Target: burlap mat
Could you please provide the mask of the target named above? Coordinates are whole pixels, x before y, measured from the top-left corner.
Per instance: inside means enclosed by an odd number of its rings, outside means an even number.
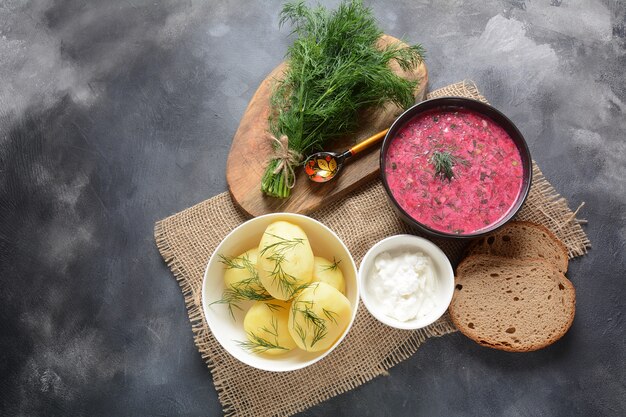
[[[258,370],[241,363],[228,354],[212,336],[202,315],[201,289],[204,270],[209,257],[225,235],[247,219],[244,214],[236,209],[227,193],[223,193],[156,223],[155,236],[159,250],[182,288],[196,344],[210,371],[226,416],[287,416],[306,409],[329,398],[352,389],[375,377],[386,373],[389,368],[412,355],[427,338],[446,334],[455,331],[447,315],[425,329],[414,331],[402,331],[387,327],[376,320],[360,304],[354,325],[341,345],[323,360],[302,370],[284,373],[274,373]],[[375,180],[344,199],[322,209],[311,216],[334,230],[349,248],[358,265],[367,250],[376,242],[388,236],[403,233],[420,234],[400,221],[392,211],[380,181]],[[543,224],[554,232],[567,246],[571,258],[586,253],[589,242],[574,214],[543,176],[535,164],[533,183],[527,202],[516,218]],[[462,82],[429,93],[429,98],[444,96],[463,96],[486,101],[473,84]],[[455,264],[464,249],[460,242],[438,241],[439,245]]]

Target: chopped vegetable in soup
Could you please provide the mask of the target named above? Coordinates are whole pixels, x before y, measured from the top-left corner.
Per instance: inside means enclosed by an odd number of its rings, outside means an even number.
[[[409,216],[432,229],[448,233],[472,234],[497,222],[507,214],[516,200],[522,187],[523,168],[520,154],[516,145],[509,135],[492,120],[476,112],[468,110],[433,110],[417,116],[400,129],[388,148],[385,164],[386,179],[393,197]]]

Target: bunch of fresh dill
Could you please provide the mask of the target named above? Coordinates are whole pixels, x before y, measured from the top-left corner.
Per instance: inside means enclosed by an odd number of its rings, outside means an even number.
[[[274,137],[275,154],[269,162],[263,177],[261,188],[265,194],[275,197],[287,198],[295,182],[294,167],[298,166],[306,154],[319,149],[330,140],[354,130],[357,122],[357,115],[360,110],[392,102],[405,109],[414,103],[413,92],[418,82],[404,79],[393,73],[388,64],[394,59],[405,71],[416,67],[422,61],[423,51],[421,45],[406,46],[398,43],[382,47],[377,44],[382,34],[369,8],[364,7],[360,0],[345,1],[331,12],[320,6],[309,8],[301,1],[288,3],[283,6],[280,17],[280,25],[290,22],[296,38],[287,53],[287,68],[282,79],[277,82],[271,100],[272,110],[269,121],[270,132]]]

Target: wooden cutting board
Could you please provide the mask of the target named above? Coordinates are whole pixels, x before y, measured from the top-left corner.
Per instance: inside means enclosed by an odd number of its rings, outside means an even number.
[[[267,134],[272,86],[276,79],[282,77],[286,63],[282,63],[269,74],[262,82],[252,98],[234,136],[227,162],[226,177],[229,190],[234,202],[250,216],[256,216],[276,212],[310,213],[333,199],[340,198],[364,183],[376,177],[379,172],[379,144],[347,161],[338,177],[327,183],[314,183],[309,180],[301,167],[296,169],[296,183],[288,199],[280,199],[266,196],[260,190],[261,179],[273,149]],[[328,151],[342,151],[377,132],[388,128],[398,115],[402,114],[402,109],[390,104],[383,108],[361,114],[362,127],[354,134],[341,138],[328,146]],[[414,70],[407,72],[402,69],[393,61],[391,65],[394,72],[407,79],[421,80],[415,92],[416,101],[422,101],[426,95],[428,76],[426,66],[422,64]],[[384,34],[380,41],[382,45],[400,41],[393,37]]]

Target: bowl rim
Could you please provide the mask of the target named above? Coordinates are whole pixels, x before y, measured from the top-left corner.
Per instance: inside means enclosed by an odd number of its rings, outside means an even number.
[[[386,134],[382,144],[379,158],[380,170],[380,178],[387,195],[396,211],[404,221],[432,237],[448,239],[472,239],[484,236],[495,231],[510,221],[522,207],[528,196],[532,183],[533,171],[531,154],[525,139],[517,127],[509,118],[496,108],[484,102],[469,98],[453,96],[445,96],[425,100],[412,106],[396,118]],[[453,234],[433,229],[419,222],[412,217],[402,208],[393,195],[386,179],[386,155],[389,147],[399,130],[409,121],[421,113],[439,108],[463,108],[475,111],[490,118],[506,131],[518,148],[522,161],[523,169],[522,188],[517,198],[505,216],[488,227],[477,232],[466,234]]]
[[[379,241],[368,250],[361,261],[358,272],[361,300],[366,308],[375,319],[388,326],[402,330],[415,330],[424,328],[435,322],[445,314],[453,298],[455,281],[453,268],[450,260],[443,250],[433,242],[426,238],[419,236],[408,234],[399,234],[390,236]],[[376,309],[370,298],[370,294],[367,288],[367,282],[369,278],[365,276],[364,265],[368,261],[382,252],[381,247],[390,243],[397,243],[392,248],[383,250],[393,251],[403,248],[418,248],[423,251],[432,258],[434,262],[438,263],[442,261],[439,265],[445,270],[445,274],[444,278],[447,289],[446,297],[443,304],[439,306],[433,319],[424,323],[424,320],[418,322],[414,319],[404,322],[385,315]],[[437,259],[434,259],[433,254],[437,254]]]
[[[321,360],[330,354],[345,338],[351,329],[355,321],[360,301],[360,290],[358,270],[352,254],[341,238],[331,229],[321,222],[311,217],[297,213],[281,212],[270,213],[248,219],[233,229],[221,240],[207,260],[203,276],[201,292],[202,313],[206,323],[213,336],[221,347],[232,357],[240,362],[257,369],[272,372],[289,372],[305,368]],[[208,299],[207,289],[207,284],[209,269],[220,250],[227,240],[233,236],[239,229],[252,222],[266,220],[271,218],[280,218],[286,220],[287,218],[304,219],[304,221],[310,222],[330,233],[334,236],[349,256],[350,264],[353,269],[355,277],[355,300],[354,304],[351,302],[352,311],[350,320],[346,329],[333,345],[325,351],[321,352],[320,355],[306,361],[292,365],[283,369],[274,369],[270,366],[264,366],[259,364],[254,361],[246,361],[232,353],[229,348],[222,340],[222,336],[218,336],[208,317],[207,313],[210,303]]]

